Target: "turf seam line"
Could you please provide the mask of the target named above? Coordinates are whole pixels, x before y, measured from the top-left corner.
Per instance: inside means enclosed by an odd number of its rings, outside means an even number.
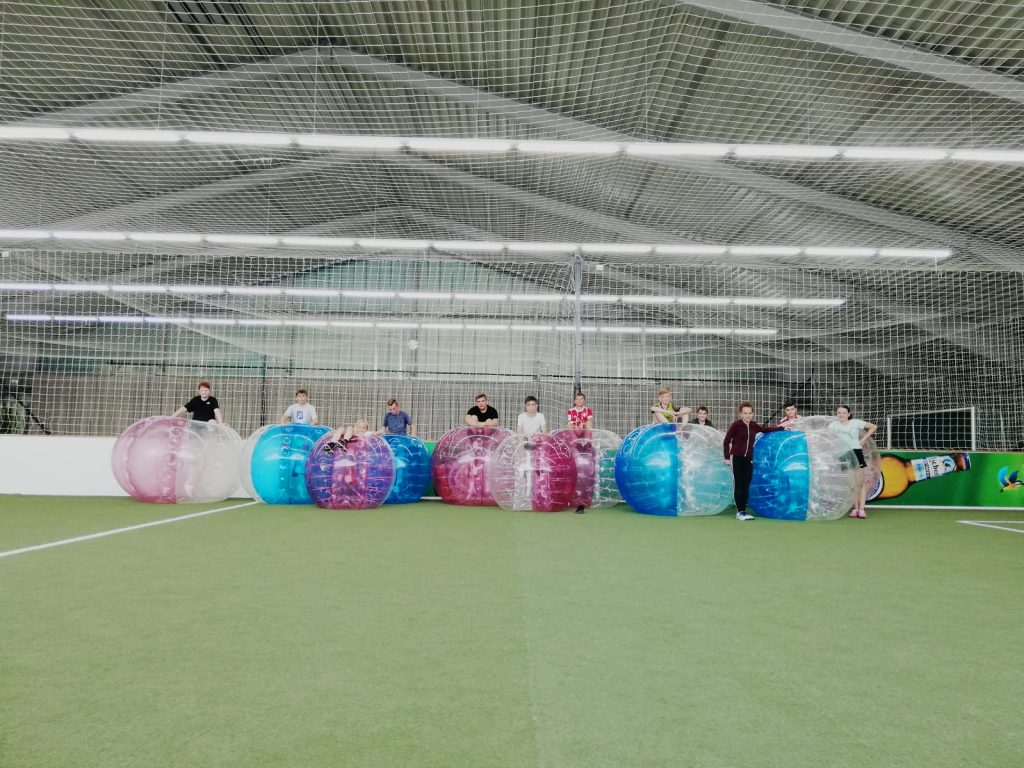
[[[1024,534],[1024,529],[1018,528],[1011,528],[1000,525],[992,524],[999,522],[1016,523],[1019,521],[985,521],[957,520],[958,523],[979,527],[1001,530],[1022,534]]]
[[[135,525],[118,528],[20,548],[6,551],[0,552],[0,559],[12,556],[105,537],[200,517],[253,505],[259,503],[258,501],[251,501],[240,504],[152,521]]]

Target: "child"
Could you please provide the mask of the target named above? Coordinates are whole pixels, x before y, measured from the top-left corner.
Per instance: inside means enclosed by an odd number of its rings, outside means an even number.
[[[398,402],[394,397],[387,401],[388,410],[384,417],[382,428],[375,433],[379,435],[386,434],[415,436],[416,430],[411,416],[402,410]]]
[[[329,455],[332,455],[335,449],[345,452],[348,444],[355,436],[364,435],[369,431],[369,423],[363,419],[359,419],[355,424],[337,428],[331,435],[331,440],[324,445],[323,451]]]
[[[800,421],[800,417],[797,412],[797,407],[795,403],[789,400],[784,407],[784,417],[779,422],[779,426],[784,426],[788,425],[797,426]]]
[[[520,414],[517,421],[517,434],[523,436],[528,437],[535,434],[547,434],[547,428],[545,416],[539,412],[539,403],[537,398],[533,396],[527,396],[524,401],[525,412]]]
[[[314,426],[318,425],[318,417],[316,409],[309,401],[309,396],[307,390],[301,388],[296,391],[295,397],[296,402],[287,408],[281,421],[282,424],[306,424]]]
[[[838,406],[836,412],[837,421],[829,423],[829,429],[838,435],[841,448],[845,451],[852,451],[859,465],[857,470],[859,487],[857,500],[854,507],[849,516],[853,518],[866,519],[865,507],[867,492],[863,470],[867,466],[863,451],[864,446],[878,428],[875,424],[859,419],[851,419],[850,407],[844,404]],[[861,434],[866,429],[866,434]]]
[[[672,397],[670,389],[666,388],[661,388],[658,393],[658,402],[650,408],[655,423],[672,423],[676,421],[687,422],[692,409],[688,407],[677,408],[672,402]]]
[[[586,397],[581,391],[575,395],[574,402],[574,407],[567,411],[568,422],[567,426],[571,429],[593,429],[593,410],[586,405]]]
[[[212,396],[210,383],[202,380],[198,385],[198,394],[174,412],[173,417],[178,418],[188,413],[192,414],[192,421],[207,422],[214,420],[221,424],[225,424],[217,399]]]
[[[701,405],[696,412],[696,421],[693,422],[702,426],[715,427],[708,417],[709,413],[707,406]]]
[[[790,427],[779,426],[771,427],[759,425],[752,420],[753,408],[751,402],[745,401],[739,404],[736,410],[740,417],[731,424],[725,436],[723,444],[725,461],[732,469],[734,477],[734,496],[737,509],[736,520],[752,521],[754,517],[746,512],[750,484],[752,479],[752,456],[755,439],[759,433],[783,430]]]

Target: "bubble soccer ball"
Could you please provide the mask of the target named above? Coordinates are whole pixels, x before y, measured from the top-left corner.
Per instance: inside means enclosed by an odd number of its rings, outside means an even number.
[[[430,483],[430,454],[425,444],[420,439],[411,436],[386,434],[381,436],[391,448],[394,457],[395,471],[394,485],[385,502],[389,504],[411,503],[421,500]]]
[[[696,424],[680,424],[675,428],[679,459],[678,514],[682,516],[699,516],[719,514],[733,503],[733,478],[729,468],[724,461],[723,447],[725,434],[715,428]]]
[[[615,461],[615,477],[623,497],[628,504],[641,513],[662,516],[696,516],[717,514],[727,507],[731,500],[731,479],[722,454],[723,434],[714,428],[696,425],[651,424],[633,431],[625,439]]]
[[[486,427],[461,427],[447,432],[436,444],[431,463],[431,474],[435,488],[444,502],[451,504],[474,506],[496,506],[488,481],[493,455],[499,444],[514,433],[506,429]]]
[[[253,497],[267,504],[307,504],[312,503],[306,484],[305,471],[308,457],[316,442],[331,430],[327,427],[298,424],[265,426],[253,433],[245,442],[242,450],[241,479],[244,487]]]
[[[856,460],[852,463],[840,448],[837,436],[828,429],[808,428],[805,424],[803,429],[762,434],[755,443],[753,453],[753,473],[749,502],[751,507],[758,515],[769,518],[795,520],[831,520],[841,518],[854,506],[857,490]]]
[[[393,487],[395,478],[395,467],[394,456],[388,443],[378,436],[369,434],[352,437],[344,451],[339,445],[330,455],[323,448],[330,439],[330,435],[323,436],[313,448],[306,465],[306,478],[307,488],[314,503],[320,507],[330,509],[369,509],[378,507],[385,502]]]
[[[552,512],[567,509],[576,489],[576,463],[566,443],[550,435],[536,434],[527,438],[512,434],[499,444],[492,457],[489,484],[495,502],[504,509]]]
[[[158,416],[141,420],[128,427],[118,438],[112,451],[112,468],[119,485],[132,497],[140,501],[155,503],[192,503],[224,501],[238,486],[238,465],[242,439],[234,430],[215,422],[198,422],[172,417]]]
[[[576,489],[569,503],[570,507],[598,508],[612,506],[621,502],[622,498],[615,481],[615,457],[622,443],[622,439],[609,430],[560,429],[552,432],[551,436],[566,444],[574,458],[576,466]]]
[[[867,467],[862,470],[862,480],[868,491],[868,498],[874,498],[881,490],[881,458],[877,443],[870,437],[866,442],[863,449],[864,456]],[[814,432],[831,429],[830,425],[837,421],[836,416],[826,415],[806,417],[800,420],[798,428],[806,432]],[[848,451],[844,453],[837,447],[840,451],[840,460],[844,467],[853,470],[859,469],[859,465],[854,454]]]

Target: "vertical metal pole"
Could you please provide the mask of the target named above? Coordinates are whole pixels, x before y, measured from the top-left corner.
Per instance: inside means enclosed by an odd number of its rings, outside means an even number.
[[[574,361],[573,384],[574,388],[573,395],[582,390],[583,344],[581,319],[582,315],[581,308],[581,299],[583,270],[581,254],[577,251],[573,256],[571,263],[571,275],[574,298]]]
[[[892,449],[892,417],[887,415],[886,420],[886,448],[890,450]]]
[[[977,451],[977,438],[976,415],[976,409],[973,405],[970,409],[970,425],[971,439],[970,446],[972,451]]]

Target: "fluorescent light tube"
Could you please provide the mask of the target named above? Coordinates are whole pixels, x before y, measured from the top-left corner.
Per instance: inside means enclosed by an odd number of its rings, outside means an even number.
[[[880,160],[913,161],[933,161],[945,159],[948,155],[948,150],[932,148],[899,148],[877,147],[848,147],[840,150],[843,157],[847,159]]]
[[[724,156],[730,149],[729,145],[716,143],[686,143],[639,142],[624,144],[626,154],[640,156]]]
[[[46,291],[52,288],[51,284],[35,282],[0,282],[0,290],[21,291]]]
[[[603,142],[562,141],[525,140],[516,142],[516,147],[519,151],[529,153],[563,154],[567,156],[588,154],[607,155],[618,153],[622,145],[617,143]]]
[[[0,238],[5,239],[48,239],[50,236],[50,232],[42,230],[28,229],[2,229],[0,232]]]
[[[368,290],[341,290],[342,296],[350,298],[385,299],[392,299],[396,297],[396,293],[392,291]]]
[[[190,131],[184,133],[184,139],[189,142],[202,144],[242,145],[265,146],[284,146],[292,144],[295,139],[292,135],[279,133],[238,132],[224,131],[209,132],[205,131]]]
[[[633,255],[644,255],[649,254],[652,250],[653,246],[645,244],[607,243],[590,243],[580,245],[581,251],[586,254],[610,254]]]
[[[197,243],[202,242],[203,236],[200,234],[188,233],[133,232],[128,234],[128,238],[133,241],[142,242],[164,242]]]
[[[168,292],[168,286],[154,285],[113,285],[110,287],[112,292],[125,293],[164,293]]]
[[[798,247],[778,246],[733,246],[728,248],[728,254],[736,256],[754,256],[769,257],[776,256],[780,257],[791,256],[798,256],[802,250]]]
[[[509,295],[501,293],[454,293],[454,299],[464,301],[478,301],[491,302],[504,301],[509,299]]]
[[[0,127],[0,140],[65,140],[70,138],[70,131],[61,128],[38,126],[25,126],[9,125]]]
[[[71,292],[105,292],[110,291],[110,286],[102,284],[66,283],[53,284],[56,291]]]
[[[52,237],[59,240],[87,240],[118,241],[127,239],[127,235],[123,232],[103,231],[89,231],[67,230],[51,231]]]
[[[284,289],[277,287],[246,286],[230,286],[225,288],[226,292],[233,295],[281,295]]]
[[[340,295],[340,291],[335,289],[296,288],[287,288],[283,290],[286,295],[302,297],[312,297],[335,298]]]
[[[733,304],[739,306],[777,307],[785,306],[788,300],[783,298],[768,298],[743,297],[731,299]]]
[[[943,259],[949,258],[952,254],[950,250],[946,249],[915,249],[893,248],[883,248],[878,251],[879,257],[904,258],[912,258]]]
[[[223,293],[226,289],[222,286],[188,285],[172,285],[168,287],[169,292],[176,294],[213,295]]]
[[[634,304],[671,304],[677,302],[675,297],[651,295],[625,295],[621,297],[623,303]]]
[[[406,140],[406,145],[410,150],[425,151],[454,151],[477,152],[506,152],[512,148],[512,142],[501,140],[422,137],[415,137]]]
[[[398,293],[399,298],[415,300],[451,300],[453,294],[442,292],[427,292],[423,291],[403,292]]]
[[[707,256],[717,256],[724,255],[727,251],[727,246],[699,245],[656,245],[654,249],[655,255]]]
[[[370,249],[420,250],[424,250],[430,247],[430,242],[426,240],[402,239],[391,239],[361,238],[356,240],[356,245],[361,248]]]
[[[356,245],[355,239],[350,238],[317,237],[313,236],[286,236],[280,238],[282,244],[288,246],[331,247],[350,248]]]
[[[295,136],[295,142],[300,146],[310,148],[368,149],[391,150],[400,150],[404,142],[400,138],[394,137],[358,135],[310,134]]]
[[[262,246],[274,246],[279,245],[280,241],[279,237],[253,235],[231,234],[208,234],[203,237],[208,243],[215,244],[247,245]]]
[[[433,248],[436,250],[448,250],[464,252],[473,252],[477,251],[486,252],[496,252],[500,251],[505,247],[503,243],[491,241],[478,241],[470,240],[464,241],[450,240],[433,241]]]
[[[73,129],[71,134],[73,138],[84,141],[124,143],[142,142],[147,143],[175,143],[181,141],[182,137],[178,132],[162,130],[92,128]]]
[[[839,152],[838,147],[828,146],[773,144],[746,144],[733,147],[733,154],[737,157],[812,159],[821,159],[835,157]]]

